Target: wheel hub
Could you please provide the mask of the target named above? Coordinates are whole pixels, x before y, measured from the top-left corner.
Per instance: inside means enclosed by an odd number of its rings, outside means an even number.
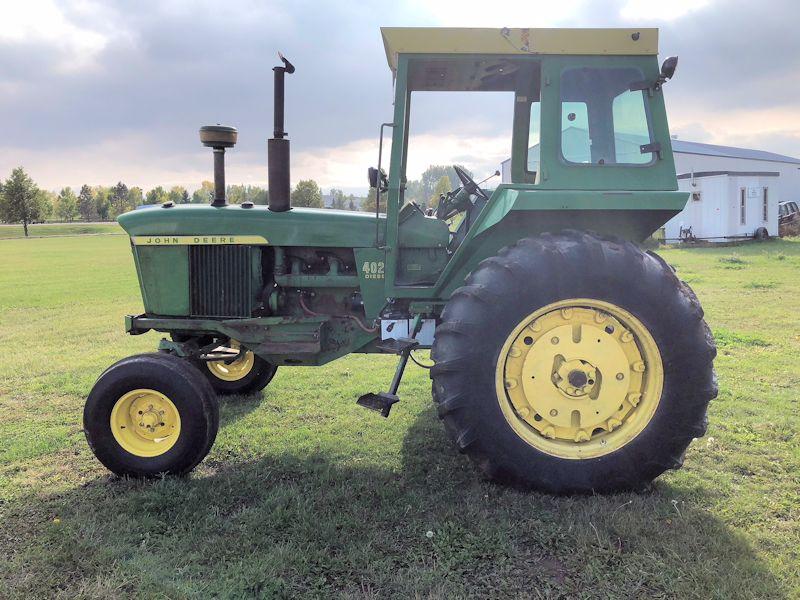
[[[252,351],[244,350],[234,361],[226,362],[222,360],[218,361],[210,361],[206,363],[207,367],[215,377],[224,381],[239,381],[249,374],[255,365],[255,356]],[[239,351],[241,345],[236,341],[231,339],[229,349]]]
[[[637,435],[649,421],[660,398],[663,376],[660,355],[647,329],[634,317],[616,305],[587,299],[560,302],[541,309],[522,321],[505,342],[498,365],[498,388],[502,376],[502,390],[508,403],[504,411],[512,426],[526,441],[553,454],[569,458],[581,458],[600,455],[616,449]]]
[[[160,392],[150,389],[138,389],[124,394],[115,404],[111,413],[111,429],[115,439],[123,449],[137,456],[148,457],[158,456],[168,451],[175,443],[180,433],[181,422],[178,410],[169,398]]]
[[[590,363],[581,359],[565,360],[559,365],[558,356],[555,361],[553,382],[559,390],[571,397],[581,397],[591,393],[594,389],[597,378],[597,369]]]

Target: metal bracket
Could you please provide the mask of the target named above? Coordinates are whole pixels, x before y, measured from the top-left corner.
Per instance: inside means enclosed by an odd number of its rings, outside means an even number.
[[[640,153],[642,154],[651,153],[656,154],[657,158],[660,159],[661,155],[662,148],[660,142],[656,141],[648,144],[640,145]]]

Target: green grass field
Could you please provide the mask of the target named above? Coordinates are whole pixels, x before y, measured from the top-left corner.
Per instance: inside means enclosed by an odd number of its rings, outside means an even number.
[[[0,343],[0,598],[322,597],[745,598],[800,598],[800,240],[711,249],[667,250],[661,252],[698,293],[718,342],[719,398],[711,404],[709,433],[689,448],[684,469],[664,475],[648,493],[598,497],[557,498],[507,489],[480,481],[469,462],[451,447],[432,409],[427,371],[411,366],[401,388],[402,401],[387,420],[354,405],[358,394],[387,386],[395,363],[390,357],[352,356],[320,368],[282,368],[263,396],[231,399],[222,403],[220,436],[206,461],[189,478],[145,482],[114,480],[91,455],[80,427],[83,402],[97,376],[114,360],[156,347],[157,335],[125,336],[121,316],[140,310],[140,299],[127,240],[123,235],[0,241]]]
[[[124,233],[117,223],[113,222],[107,223],[86,223],[77,222],[73,223],[49,223],[29,225],[29,236],[36,238],[41,237],[70,236],[94,234],[122,234]],[[0,224],[0,240],[7,239],[24,238],[24,230],[22,225],[12,225]]]

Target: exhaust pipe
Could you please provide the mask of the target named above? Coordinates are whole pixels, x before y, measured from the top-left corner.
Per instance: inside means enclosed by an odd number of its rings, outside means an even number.
[[[296,69],[283,55],[279,53],[283,66],[277,66],[273,68],[274,76],[274,128],[273,137],[268,140],[268,174],[269,210],[276,212],[284,212],[290,210],[290,142],[287,138],[284,129],[284,77],[286,73],[292,74]]]

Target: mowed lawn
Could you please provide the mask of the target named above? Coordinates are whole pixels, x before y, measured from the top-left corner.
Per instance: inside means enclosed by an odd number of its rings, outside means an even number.
[[[395,365],[391,357],[352,356],[320,368],[283,368],[262,395],[225,400],[221,407],[221,430],[209,457],[190,477],[144,482],[114,479],[91,455],[80,427],[83,402],[97,376],[116,359],[156,348],[158,335],[125,336],[122,315],[140,311],[141,304],[127,239],[123,235],[0,241],[0,598],[322,597],[745,598],[800,598],[800,241],[779,241],[728,248],[661,251],[697,292],[718,342],[719,398],[711,404],[709,433],[690,447],[683,470],[667,473],[647,493],[597,497],[560,498],[511,490],[481,481],[467,459],[453,450],[431,407],[429,373],[411,365],[401,387],[401,401],[388,420],[354,405],[357,395],[386,388]]]
[[[116,222],[106,223],[89,223],[75,222],[73,223],[48,223],[28,225],[29,235],[31,238],[101,234],[125,234]],[[12,225],[0,224],[0,240],[20,238],[24,238],[24,229],[22,225]]]

